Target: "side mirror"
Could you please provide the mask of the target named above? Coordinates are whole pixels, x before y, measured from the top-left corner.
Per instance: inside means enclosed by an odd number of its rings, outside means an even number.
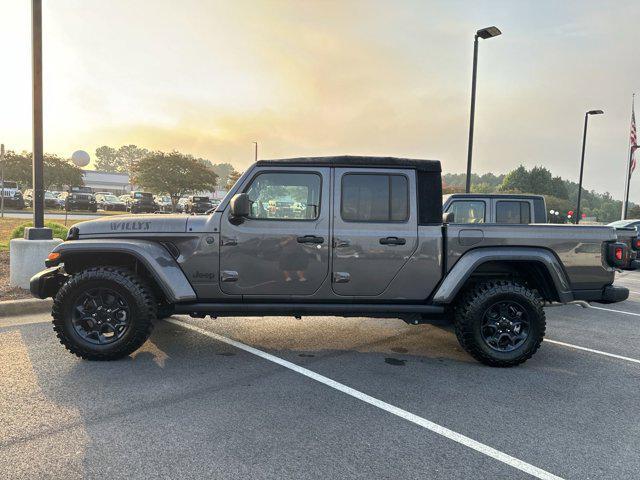
[[[239,218],[248,217],[251,212],[251,201],[246,193],[241,193],[233,196],[230,202],[230,213],[232,217]]]
[[[455,219],[454,216],[454,212],[450,211],[451,212],[444,213],[442,217],[443,221],[443,223],[454,223]]]

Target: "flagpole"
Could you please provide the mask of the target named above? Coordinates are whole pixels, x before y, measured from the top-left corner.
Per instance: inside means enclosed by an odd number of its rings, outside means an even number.
[[[633,144],[632,146],[630,141],[628,161],[626,165],[626,174],[625,183],[624,198],[622,206],[621,219],[626,221],[628,210],[628,206],[629,192],[631,172],[631,167],[634,151]],[[634,115],[634,108],[635,92],[632,95],[632,120]]]

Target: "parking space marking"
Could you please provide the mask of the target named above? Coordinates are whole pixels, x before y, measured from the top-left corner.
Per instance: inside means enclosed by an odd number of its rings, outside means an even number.
[[[412,413],[378,399],[293,363],[276,356],[234,340],[179,320],[168,318],[167,322],[190,330],[240,349],[293,371],[380,409],[404,419],[412,423],[492,458],[542,480],[564,480],[555,475],[470,438]]]
[[[598,350],[580,346],[559,341],[555,340],[548,339],[544,339],[544,343],[550,343],[562,346],[569,348],[597,354],[626,361],[634,363],[640,364],[640,359],[636,359],[629,357],[624,356],[610,353]]]
[[[589,308],[611,312],[634,316],[640,316],[640,313],[629,312],[620,310],[612,309],[590,305]]]

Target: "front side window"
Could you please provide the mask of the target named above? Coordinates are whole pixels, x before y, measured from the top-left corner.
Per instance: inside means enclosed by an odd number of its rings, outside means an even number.
[[[342,179],[342,189],[341,216],[344,221],[363,222],[403,222],[409,219],[408,185],[407,177],[401,175],[372,174],[345,174]]]
[[[250,218],[257,219],[304,220],[314,220],[318,218],[320,211],[321,177],[315,173],[272,172],[274,173],[261,173],[256,176],[246,191],[251,202],[251,211]]]
[[[461,200],[456,201],[453,201],[447,212],[453,212],[454,216],[453,222],[460,224],[470,224],[485,223],[485,202],[481,201]]]
[[[528,202],[516,201],[499,201],[496,205],[496,223],[507,224],[528,224],[531,220],[530,205]]]

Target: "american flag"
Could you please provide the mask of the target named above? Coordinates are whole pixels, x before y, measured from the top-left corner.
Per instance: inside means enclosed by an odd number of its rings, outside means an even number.
[[[630,159],[630,174],[634,171],[636,167],[635,150],[638,149],[635,116],[634,107],[632,107],[631,127],[630,134],[630,146],[631,150]]]

